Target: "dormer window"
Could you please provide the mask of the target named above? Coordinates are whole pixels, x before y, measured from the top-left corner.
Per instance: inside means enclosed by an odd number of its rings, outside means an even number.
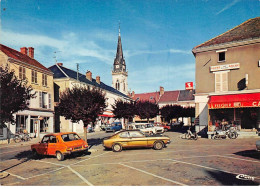
[[[218,53],[218,62],[225,62],[226,60],[226,58],[225,54],[227,50],[228,49],[223,49],[225,50],[219,50],[215,52]]]

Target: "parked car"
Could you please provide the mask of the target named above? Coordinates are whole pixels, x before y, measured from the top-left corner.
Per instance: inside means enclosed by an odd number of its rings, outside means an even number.
[[[169,131],[170,129],[171,131],[171,125],[169,124],[161,123],[160,125],[156,125],[162,127],[163,127],[165,132]]]
[[[106,129],[106,127],[110,127],[112,125],[108,124],[102,124],[100,127],[102,131],[105,131]]]
[[[256,150],[259,151],[260,151],[260,140],[256,141]]]
[[[122,125],[121,122],[113,122],[111,125],[111,126],[106,127],[106,132],[111,132],[112,131],[113,132],[118,131],[122,129]]]
[[[137,130],[139,130],[143,132],[144,133],[150,134],[154,134],[163,133],[164,131],[163,127],[155,126],[153,124],[149,123],[134,123],[132,124],[131,125],[132,129]]]
[[[33,153],[34,156],[42,155],[46,155],[55,156],[60,161],[64,160],[64,156],[67,155],[77,152],[87,153],[88,149],[88,143],[79,137],[77,133],[73,132],[67,132],[63,133],[54,133],[45,135],[39,143],[31,145],[31,149]]]
[[[147,135],[142,132],[138,130],[125,130],[117,133],[110,137],[104,139],[103,141],[103,145],[105,149],[111,149],[115,152],[119,152],[123,150],[121,149],[128,148],[135,148],[140,147],[153,148],[156,150],[160,150],[164,148],[168,144],[171,142],[169,137],[161,135],[152,135],[154,136]]]

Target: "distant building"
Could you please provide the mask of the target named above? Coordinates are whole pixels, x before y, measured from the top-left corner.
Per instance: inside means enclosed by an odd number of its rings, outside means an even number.
[[[128,73],[126,69],[126,65],[125,60],[123,54],[122,44],[121,40],[120,27],[119,29],[118,42],[117,47],[117,51],[116,56],[114,60],[113,68],[112,73],[112,87],[126,95],[128,95],[128,83],[127,79],[128,77]]]
[[[48,68],[54,73],[55,103],[59,103],[59,94],[64,91],[68,88],[72,88],[75,86],[84,86],[90,89],[95,88],[99,88],[106,93],[106,97],[107,101],[106,102],[107,106],[103,114],[99,118],[97,122],[96,129],[103,123],[111,123],[115,120],[114,115],[112,112],[113,108],[112,107],[116,100],[130,101],[132,99],[127,96],[114,88],[107,85],[101,81],[100,76],[96,76],[96,79],[92,78],[92,73],[88,70],[85,75],[64,67],[62,63],[58,63]],[[62,116],[56,115],[55,120],[55,131],[58,132],[75,131],[73,132],[83,133],[83,122],[81,121],[78,123],[74,123],[69,120],[67,120]]]
[[[31,136],[38,135],[48,133],[54,131],[53,125],[54,119],[54,104],[53,81],[53,74],[50,70],[34,59],[34,47],[22,47],[20,52],[1,44],[0,47],[0,65],[4,67],[7,65],[9,66],[10,70],[14,70],[16,75],[20,79],[27,79],[29,85],[31,85],[33,89],[33,92],[36,92],[36,98],[31,99],[29,105],[29,109],[18,112],[14,114],[15,120],[16,118],[16,123],[10,127],[11,132],[15,133],[25,129],[29,132]],[[4,136],[3,129],[0,133],[0,136]]]
[[[196,92],[195,96],[196,110],[196,125],[202,125],[209,126],[209,131],[211,132],[216,124],[224,119],[230,123],[234,122],[240,125],[244,131],[251,130],[260,126],[260,17],[249,19],[249,20],[222,34],[199,45],[194,47],[192,51],[196,59]]]
[[[142,93],[136,94],[133,92],[131,97],[137,102],[140,101],[149,101],[158,104],[159,108],[161,108],[167,105],[179,105],[183,107],[195,107],[195,103],[194,98],[195,90],[182,90],[168,91],[164,91],[164,87],[160,87],[160,89],[158,92]],[[156,117],[150,120],[152,122],[164,122],[164,120],[159,116]],[[190,125],[192,121],[188,118],[184,118],[183,122],[184,122],[185,125]],[[141,120],[140,118],[136,117],[135,118],[135,122],[146,122],[146,120]],[[178,121],[182,121],[180,118],[179,120],[175,120]]]

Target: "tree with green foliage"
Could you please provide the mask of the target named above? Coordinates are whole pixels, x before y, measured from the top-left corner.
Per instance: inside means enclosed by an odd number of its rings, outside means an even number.
[[[0,108],[0,127],[5,127],[5,123],[14,123],[15,121],[13,114],[19,111],[26,110],[29,106],[29,101],[30,99],[35,97],[35,93],[32,92],[33,90],[31,86],[27,86],[28,82],[27,80],[22,80],[18,79],[13,70],[11,72],[6,66],[5,68],[1,67],[0,68],[0,99],[1,103]],[[10,138],[9,129],[11,128],[8,128],[8,143]]]
[[[167,122],[172,122],[170,121],[174,118],[178,119],[179,117],[183,117],[183,107],[179,105],[167,105],[165,106],[160,109],[161,115],[161,116],[165,118]]]
[[[157,116],[159,112],[159,108],[158,104],[150,102],[151,101],[138,101],[136,104],[136,115],[137,115],[142,119],[147,119],[148,123],[150,118],[153,118]]]
[[[87,127],[89,123],[94,123],[98,117],[98,115],[103,113],[105,106],[106,108],[106,103],[105,94],[99,89],[93,88],[95,89],[89,90],[87,88],[81,87],[74,87],[71,89],[66,89],[60,96],[60,101],[57,107],[57,113],[60,115],[65,117],[65,119],[69,119],[73,122],[75,123],[76,122],[83,121],[84,127],[84,138],[86,142],[87,140]]]
[[[112,104],[113,112],[114,116],[115,114],[115,118],[125,118],[125,125],[127,129],[127,125],[130,119],[131,121],[135,114],[135,106],[134,102],[130,102],[119,100],[118,101],[117,100],[113,106]]]

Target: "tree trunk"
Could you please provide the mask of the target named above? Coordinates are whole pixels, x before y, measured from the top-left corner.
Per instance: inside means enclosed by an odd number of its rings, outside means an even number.
[[[8,144],[10,144],[10,122],[8,122],[7,134]]]
[[[85,126],[85,123],[83,127],[84,127],[84,139],[87,143],[87,126]]]

